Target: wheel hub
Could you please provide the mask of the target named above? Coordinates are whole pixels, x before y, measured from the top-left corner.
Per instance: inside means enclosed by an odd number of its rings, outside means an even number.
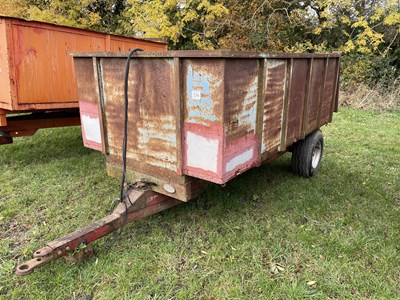
[[[322,153],[322,146],[321,141],[318,141],[315,146],[312,153],[312,168],[316,169],[320,161]]]

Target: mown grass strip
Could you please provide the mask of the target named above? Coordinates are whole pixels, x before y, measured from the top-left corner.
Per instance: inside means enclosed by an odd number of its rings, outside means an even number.
[[[322,168],[316,176],[310,179],[299,178],[291,172],[289,153],[269,165],[250,171],[231,181],[225,188],[211,186],[197,199],[128,226],[108,254],[104,252],[107,239],[96,243],[97,256],[77,265],[58,260],[26,277],[16,277],[13,272],[16,265],[31,256],[32,252],[47,242],[106,215],[118,193],[118,180],[106,177],[104,157],[82,146],[79,128],[43,130],[33,137],[16,139],[14,145],[0,146],[0,299],[115,299],[231,299],[376,298],[395,299],[400,293],[399,283],[400,273],[400,177],[400,113],[379,113],[345,109],[335,115],[333,124],[323,128],[326,144]]]

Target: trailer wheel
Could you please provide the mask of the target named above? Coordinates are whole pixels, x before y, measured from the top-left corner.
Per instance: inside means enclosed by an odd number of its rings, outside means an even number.
[[[322,132],[320,130],[316,130],[305,138],[304,140],[299,141],[293,145],[292,152],[292,157],[291,162],[293,170],[301,176],[306,177],[310,177],[314,175],[320,168],[323,151],[324,144]]]

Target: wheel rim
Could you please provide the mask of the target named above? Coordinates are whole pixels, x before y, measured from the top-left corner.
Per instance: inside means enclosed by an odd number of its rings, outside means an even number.
[[[318,165],[320,161],[322,153],[322,146],[321,141],[318,141],[313,149],[312,156],[312,162],[311,164],[313,169],[317,168]]]

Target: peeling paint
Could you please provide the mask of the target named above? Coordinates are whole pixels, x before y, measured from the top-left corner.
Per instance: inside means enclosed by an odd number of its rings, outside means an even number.
[[[242,106],[243,106],[243,110],[238,113],[237,116],[238,122],[238,126],[246,126],[251,130],[255,130],[256,125],[257,105],[257,99],[258,77],[256,77],[252,82],[244,99]]]
[[[147,117],[148,118],[143,117],[144,122],[145,124],[144,128],[138,128],[139,135],[138,139],[140,143],[146,144],[153,139],[162,141],[172,145],[176,145],[175,119],[171,116],[164,116],[154,122],[154,119]]]
[[[253,158],[254,152],[253,148],[251,148],[247,150],[234,157],[230,160],[228,161],[226,165],[225,172],[230,172],[236,168],[237,167],[248,162]]]
[[[216,79],[210,74],[204,71],[202,72],[193,69],[192,65],[189,64],[187,74],[187,90],[188,98],[186,103],[188,111],[188,122],[193,123],[206,125],[208,121],[216,121],[216,116],[214,110],[215,103],[215,99],[212,99],[212,93],[213,89],[217,88],[222,84],[222,79]]]

